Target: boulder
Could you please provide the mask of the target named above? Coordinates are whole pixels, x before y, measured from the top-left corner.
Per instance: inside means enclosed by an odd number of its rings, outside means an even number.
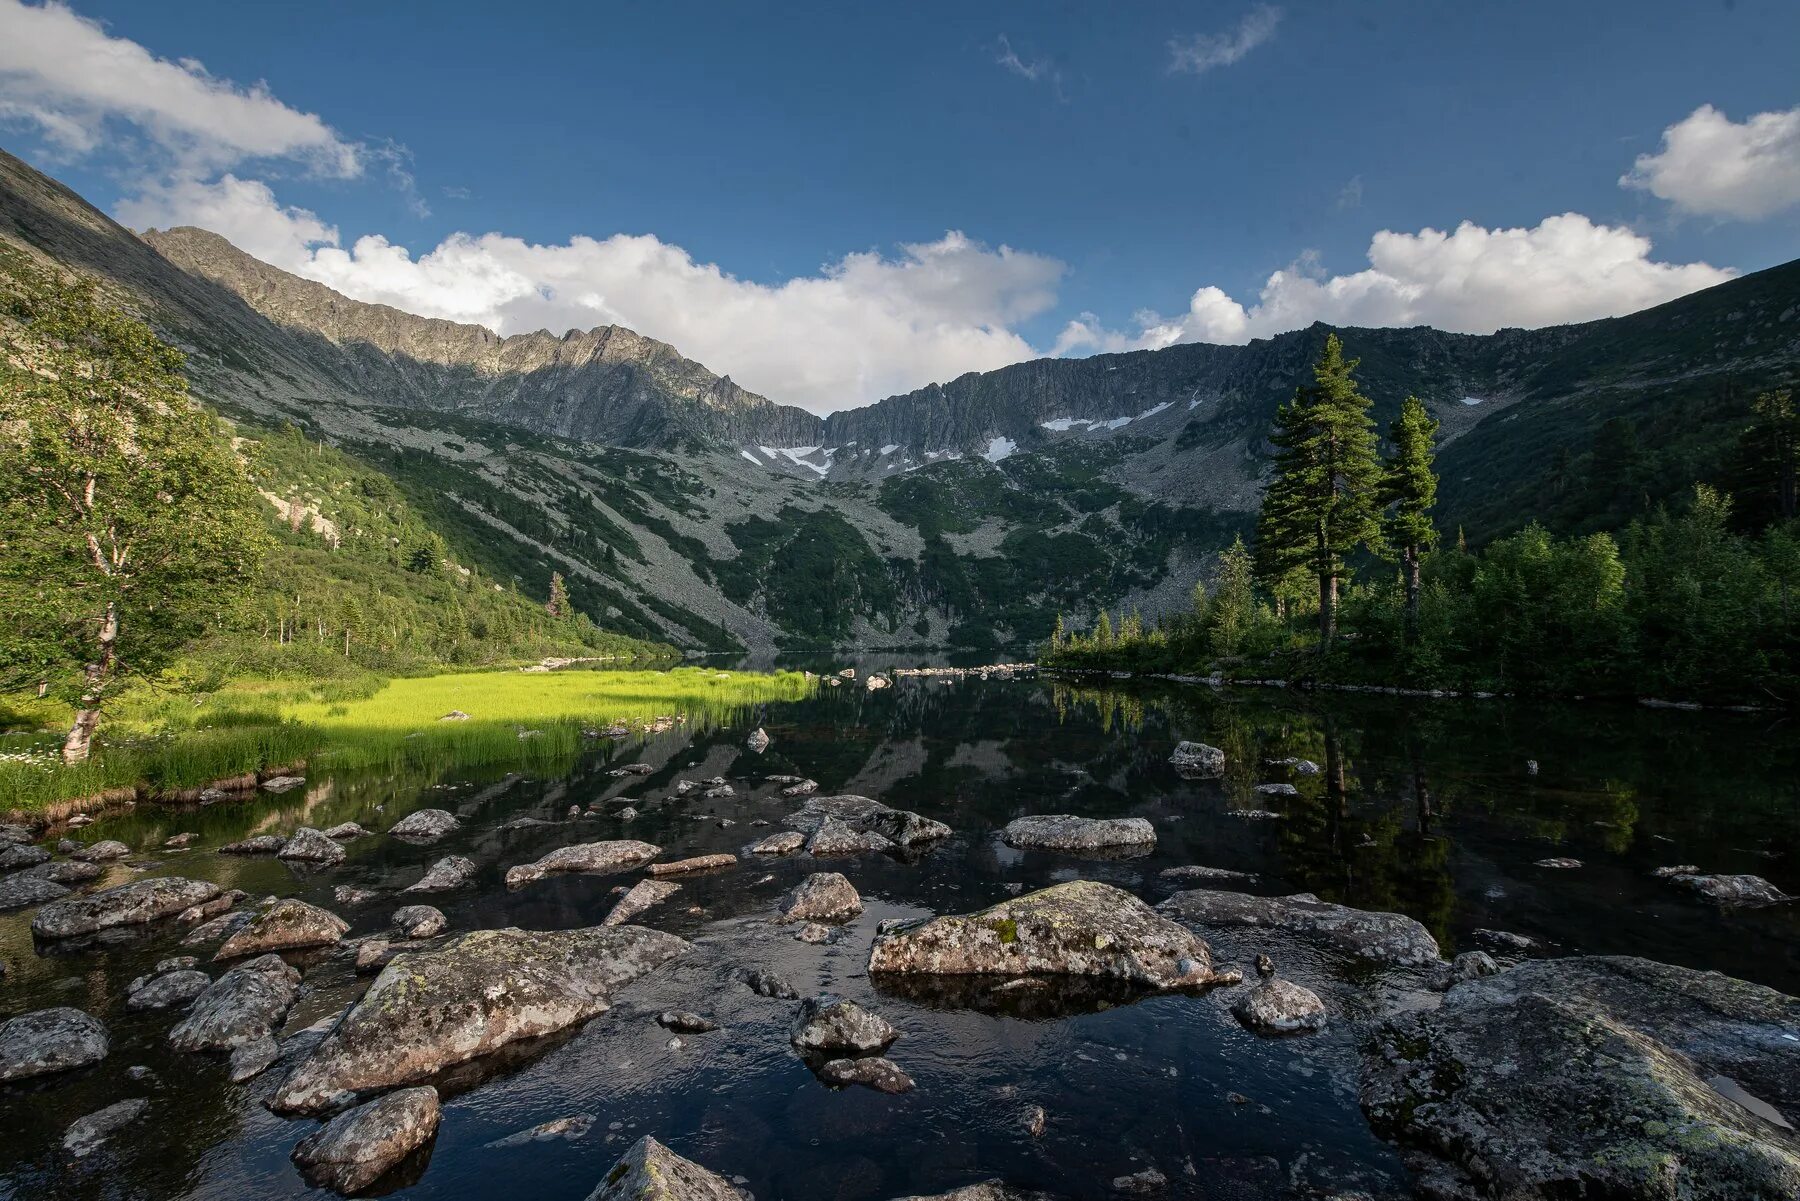
[[[1085,976],[1159,990],[1236,982],[1240,977],[1234,972],[1215,973],[1208,944],[1124,891],[1103,883],[1077,880],[1011,899],[971,915],[939,917],[904,923],[876,937],[868,963],[870,973],[914,973],[932,975]]]
[[[865,853],[890,850],[893,844],[884,836],[873,831],[859,830],[836,818],[827,818],[807,842],[807,852],[816,857],[844,857]]]
[[[808,795],[816,792],[818,786],[816,782],[810,779],[802,779],[781,789],[781,795],[785,797],[796,797]]]
[[[315,1113],[334,1108],[345,1095],[415,1083],[450,1065],[487,1054],[515,1041],[554,1033],[606,1011],[612,991],[686,951],[689,944],[673,936],[633,925],[556,931],[484,930],[466,934],[438,950],[397,955],[310,1055],[296,1067],[268,1104],[279,1113]]]
[[[805,835],[796,831],[782,831],[764,837],[746,848],[746,853],[762,855],[788,855],[800,849],[806,841]]]
[[[105,1058],[111,1048],[106,1027],[97,1019],[81,1010],[69,1007],[54,1007],[24,1013],[0,1024],[0,1084],[89,1066]]]
[[[913,1090],[914,1082],[909,1075],[889,1059],[878,1057],[840,1058],[823,1063],[817,1070],[818,1077],[826,1083],[838,1087],[861,1085],[884,1093],[897,1094]]]
[[[429,842],[443,837],[458,828],[460,824],[456,817],[441,809],[427,808],[413,811],[389,828],[389,834],[402,839],[417,842]]]
[[[1788,902],[1793,898],[1762,877],[1748,874],[1724,875],[1697,873],[1681,873],[1670,876],[1677,883],[1693,890],[1706,899],[1726,908],[1750,908],[1771,906]]]
[[[130,1098],[115,1103],[78,1119],[69,1126],[63,1138],[63,1148],[75,1158],[84,1158],[96,1150],[118,1131],[142,1117],[149,1107],[149,1101],[143,1098]]]
[[[701,1015],[688,1011],[664,1011],[657,1016],[657,1022],[665,1028],[681,1033],[699,1033],[715,1031],[719,1029],[718,1023]]]
[[[176,915],[191,906],[210,900],[220,894],[219,886],[210,882],[171,876],[135,880],[85,897],[68,897],[47,903],[33,916],[32,933],[42,939],[58,939],[80,936],[126,925],[143,924]]]
[[[953,832],[948,826],[914,812],[892,808],[870,798],[852,794],[810,798],[798,811],[785,818],[786,824],[806,834],[816,834],[828,820],[836,819],[858,832],[876,834],[896,845],[909,847],[948,837]]]
[[[184,1006],[192,1002],[209,987],[211,980],[204,972],[192,969],[180,969],[154,976],[129,990],[125,1006],[128,1011],[142,1011]]]
[[[279,1059],[281,1048],[276,1038],[271,1034],[250,1040],[231,1049],[227,1065],[227,1077],[233,1083],[243,1083],[259,1075]]]
[[[1199,880],[1219,882],[1255,882],[1258,878],[1254,873],[1197,865],[1185,865],[1164,869],[1158,874],[1163,878],[1173,880]]]
[[[348,885],[339,885],[333,888],[333,902],[343,906],[360,906],[376,899],[378,895],[376,892]]]
[[[278,794],[287,792],[302,786],[306,783],[305,777],[292,775],[277,775],[262,781],[260,786],[263,790]]]
[[[309,1186],[331,1189],[345,1196],[363,1192],[406,1158],[434,1139],[441,1116],[437,1091],[429,1086],[407,1088],[392,1092],[343,1112],[294,1147],[291,1158]]]
[[[349,841],[366,836],[369,832],[358,823],[353,821],[347,821],[328,828],[322,831],[326,837],[338,842]]]
[[[743,1194],[720,1176],[678,1155],[652,1137],[646,1135],[626,1151],[589,1196],[586,1201],[743,1201]]]
[[[0,871],[13,871],[41,864],[51,860],[51,854],[47,849],[33,845],[8,842],[0,844]]]
[[[71,858],[79,861],[96,863],[113,861],[127,857],[131,852],[131,848],[123,842],[116,840],[102,840],[69,853]]]
[[[759,727],[746,738],[746,746],[751,752],[760,754],[767,750],[772,741],[764,729]]]
[[[735,855],[727,853],[718,853],[692,857],[676,861],[650,864],[647,870],[652,876],[661,876],[681,874],[712,870],[735,865],[738,861]]]
[[[45,874],[41,874],[35,869],[29,869],[0,879],[0,911],[16,909],[39,905],[68,896],[70,889]]]
[[[405,893],[434,893],[450,891],[463,887],[471,882],[477,871],[476,865],[468,858],[457,856],[447,856],[435,862],[420,880],[402,890]]]
[[[245,1044],[271,1036],[280,1025],[297,994],[301,975],[274,954],[267,954],[229,970],[210,985],[193,1003],[184,1019],[169,1032],[169,1040],[176,1049],[186,1051],[230,1051]]]
[[[899,1033],[890,1023],[853,1001],[824,994],[803,1001],[790,1038],[791,1043],[803,1053],[863,1054],[883,1050],[897,1038]]]
[[[254,915],[244,927],[231,934],[218,949],[214,956],[215,962],[274,951],[333,945],[340,941],[349,926],[345,921],[328,911],[295,898],[286,898],[275,902]]]
[[[1307,988],[1280,978],[1268,978],[1246,990],[1233,1004],[1232,1012],[1242,1025],[1259,1034],[1271,1035],[1313,1032],[1322,1029],[1326,1022],[1326,1010],[1320,998]]]
[[[1097,851],[1121,848],[1153,848],[1158,838],[1150,822],[1143,818],[1095,819],[1063,814],[1026,816],[1015,820],[1004,827],[1003,838],[1009,845],[1020,848],[1072,851]]]
[[[928,1195],[911,1195],[892,1199],[892,1201],[1053,1201],[1053,1195],[1015,1188],[998,1179],[994,1179],[960,1187],[944,1193]],[[1035,1137],[1041,1130],[1031,1132]],[[1347,1196],[1343,1201],[1351,1201]]]
[[[434,906],[419,904],[404,906],[396,910],[391,917],[392,927],[404,937],[412,939],[427,939],[442,933],[447,927],[447,919],[443,912]]]
[[[614,926],[628,923],[655,906],[662,903],[680,891],[681,886],[670,881],[652,880],[639,880],[625,894],[603,920],[603,925]]]
[[[1376,1030],[1364,1066],[1362,1105],[1378,1131],[1415,1152],[1447,1195],[1514,1198],[1605,1197],[1612,1201],[1662,1201],[1674,1197],[1764,1201],[1800,1196],[1800,1142],[1789,1127],[1800,1120],[1800,1000],[1729,977],[1626,957],[1576,957],[1528,962],[1498,975],[1464,982],[1450,991],[1439,1009],[1392,1018]]]
[[[733,976],[756,994],[770,999],[789,1000],[799,1000],[799,994],[786,980],[777,975],[763,970],[739,969]]]
[[[232,855],[246,855],[277,854],[289,840],[278,835],[266,834],[254,836],[225,845],[219,848],[220,853]]]
[[[346,856],[344,848],[335,840],[319,830],[309,827],[300,827],[293,832],[286,842],[276,853],[278,858],[289,861],[331,865],[341,862]]]
[[[1568,857],[1552,857],[1535,861],[1534,866],[1552,869],[1567,870],[1578,869],[1584,866],[1581,860]]]
[[[1400,914],[1366,911],[1320,901],[1315,895],[1303,893],[1284,897],[1260,897],[1224,891],[1194,890],[1176,893],[1160,904],[1160,911],[1198,928],[1264,927],[1291,932],[1356,957],[1390,966],[1422,966],[1440,961],[1439,947],[1428,931],[1415,920]]]
[[[228,890],[209,900],[187,908],[177,915],[176,922],[183,925],[196,925],[227,914],[248,896],[242,890],[233,888]]]
[[[1176,747],[1170,758],[1170,762],[1178,773],[1189,778],[1217,778],[1223,775],[1227,763],[1223,750],[1203,743],[1182,740]]]
[[[620,871],[643,864],[661,853],[660,846],[633,840],[614,840],[559,847],[532,863],[518,865],[507,869],[506,880],[508,887],[517,887],[542,879],[551,874]]]
[[[780,920],[784,922],[805,921],[844,922],[860,914],[863,908],[859,893],[844,875],[836,872],[813,873],[788,891],[779,902]]]

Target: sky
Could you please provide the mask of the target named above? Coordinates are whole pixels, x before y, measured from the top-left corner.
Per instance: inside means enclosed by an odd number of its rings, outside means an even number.
[[[258,4],[219,0],[0,0],[0,142],[134,229],[192,224],[216,230],[256,256],[356,297],[512,333],[621,324],[662,340],[751,390],[822,413],[1031,357],[1252,339],[1311,324],[1418,325],[1477,332],[1622,314],[1800,256],[1800,5],[1788,0],[1409,2],[846,4],[530,3]]]

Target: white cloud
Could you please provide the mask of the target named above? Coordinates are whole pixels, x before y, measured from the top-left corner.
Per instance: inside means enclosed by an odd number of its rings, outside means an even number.
[[[1215,34],[1201,34],[1170,40],[1171,60],[1169,70],[1174,73],[1202,74],[1217,67],[1233,65],[1274,36],[1284,13],[1280,8],[1262,4],[1250,10],[1231,31]]]
[[[1037,353],[1012,327],[1051,308],[1064,267],[1054,259],[1005,247],[991,248],[954,231],[934,242],[902,245],[894,257],[869,252],[850,254],[812,274],[772,286],[741,279],[653,236],[577,237],[562,245],[538,245],[496,233],[453,236],[419,257],[379,236],[363,237],[347,250],[334,247],[335,233],[308,225],[311,214],[275,209],[270,198],[231,215],[277,243],[283,257],[271,260],[358,299],[394,305],[410,312],[482,324],[503,334],[546,328],[556,332],[614,322],[663,341],[753,390],[821,413],[872,401],[928,382],[1020,361]]]
[[[116,207],[116,217],[136,230],[191,225],[214,231],[256,258],[289,269],[298,269],[310,261],[314,247],[338,244],[338,231],[308,210],[281,205],[265,182],[240,179],[229,173],[211,184],[186,176],[146,186],[138,196],[121,201]]]
[[[361,148],[344,140],[318,116],[296,110],[276,99],[262,83],[245,88],[211,75],[198,61],[159,59],[137,43],[108,35],[99,23],[80,17],[56,0],[40,5],[0,0],[0,118],[34,125],[51,145],[69,157],[90,153],[101,144],[108,121],[126,121],[190,172],[217,171],[248,158],[278,157],[301,160],[323,175],[354,177],[362,171]]]
[[[1178,315],[1139,314],[1136,333],[1107,330],[1090,319],[1069,323],[1057,341],[1057,353],[1152,348],[1192,341],[1240,343],[1308,325],[1316,320],[1343,326],[1431,326],[1452,331],[1486,333],[1505,326],[1538,327],[1633,312],[1727,280],[1736,273],[1704,263],[1676,264],[1653,261],[1650,240],[1624,227],[1599,225],[1579,213],[1564,213],[1530,228],[1490,229],[1466,221],[1451,233],[1428,228],[1416,233],[1378,232],[1370,242],[1368,269],[1346,275],[1324,275],[1310,255],[1271,275],[1253,304],[1245,305],[1213,285],[1195,291],[1186,312]]]
[[[1660,152],[1638,156],[1632,171],[1621,177],[1620,186],[1644,190],[1691,213],[1754,221],[1800,204],[1800,108],[1755,114],[1739,125],[1710,105],[1702,105],[1686,118],[1664,130]]]

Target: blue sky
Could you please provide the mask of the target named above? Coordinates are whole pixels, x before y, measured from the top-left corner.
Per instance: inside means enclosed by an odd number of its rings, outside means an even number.
[[[209,224],[256,254],[362,297],[514,331],[620,320],[774,397],[825,410],[1028,355],[1259,337],[1315,319],[1476,329],[1586,318],[1634,308],[1800,255],[1800,5],[1789,3],[1246,3],[788,5],[780,15],[737,4],[269,4],[80,0],[67,10],[0,0],[0,140],[131,224]]]

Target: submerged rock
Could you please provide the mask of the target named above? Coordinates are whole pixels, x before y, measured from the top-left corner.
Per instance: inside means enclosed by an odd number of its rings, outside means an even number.
[[[77,1159],[83,1158],[95,1151],[115,1133],[142,1117],[149,1107],[149,1101],[143,1098],[129,1098],[115,1103],[78,1119],[70,1125],[65,1133],[62,1144],[64,1149]]]
[[[0,1082],[10,1082],[85,1067],[104,1059],[111,1048],[106,1027],[97,1019],[81,1010],[70,1007],[54,1007],[28,1012],[0,1023]]]
[[[1158,839],[1150,822],[1143,818],[1095,819],[1065,814],[1028,816],[1014,820],[1005,827],[1002,837],[1010,846],[1022,848],[1074,851],[1104,850],[1116,848],[1153,847]]]
[[[651,879],[639,881],[629,889],[603,921],[602,925],[615,926],[628,923],[655,906],[664,902],[681,890],[681,885],[671,882]]]
[[[1173,880],[1198,880],[1218,882],[1254,882],[1259,878],[1256,874],[1233,870],[1197,865],[1185,865],[1164,869],[1158,874],[1163,878]]]
[[[837,872],[823,872],[812,874],[788,891],[779,902],[780,920],[785,922],[804,921],[844,922],[860,914],[863,909],[860,895],[846,877]]]
[[[490,1142],[485,1145],[488,1149],[502,1149],[556,1140],[571,1141],[585,1137],[592,1129],[597,1119],[593,1114],[582,1113],[551,1120]]]
[[[1441,958],[1436,942],[1424,927],[1406,915],[1360,910],[1321,901],[1308,892],[1284,897],[1260,897],[1224,891],[1194,890],[1174,894],[1159,905],[1160,911],[1200,928],[1264,927],[1288,931],[1325,943],[1335,949],[1374,962],[1397,966],[1419,966],[1437,962]]]
[[[456,817],[444,810],[432,808],[413,811],[390,827],[388,833],[405,841],[426,842],[437,840],[457,829],[461,825]]]
[[[211,979],[203,972],[191,969],[180,969],[156,975],[129,990],[125,1005],[128,1011],[146,1011],[187,1005],[203,993],[211,983]]]
[[[613,840],[561,847],[554,850],[532,863],[518,865],[508,869],[506,879],[507,887],[518,887],[558,873],[607,872],[623,870],[643,864],[661,853],[660,846],[633,840]]]
[[[787,855],[799,850],[806,841],[805,835],[796,831],[782,831],[764,837],[746,848],[746,853],[762,855]]]
[[[356,907],[377,899],[378,894],[374,891],[347,885],[338,885],[333,890],[334,903],[344,906]]]
[[[435,862],[420,880],[402,890],[405,893],[434,893],[451,891],[468,885],[477,873],[477,868],[473,861],[461,856],[447,856]]]
[[[266,954],[225,972],[194,1001],[185,1018],[168,1033],[171,1044],[182,1051],[230,1051],[247,1043],[272,1036],[296,998],[301,974],[273,954]]]
[[[1534,866],[1546,868],[1567,870],[1578,869],[1584,866],[1581,860],[1568,857],[1552,857],[1535,861]]]
[[[827,1061],[816,1070],[821,1080],[830,1085],[841,1087],[860,1085],[885,1093],[896,1094],[912,1091],[915,1081],[903,1070],[886,1057],[841,1058]]]
[[[135,880],[86,897],[67,897],[44,905],[33,918],[31,929],[34,935],[43,939],[69,938],[127,925],[144,924],[178,914],[189,907],[219,896],[220,889],[214,883],[170,876]]]
[[[911,811],[895,809],[867,797],[851,794],[810,798],[798,811],[785,818],[787,824],[806,834],[817,834],[827,821],[835,819],[859,833],[873,833],[898,846],[910,847],[948,837],[952,832],[949,826]]]
[[[413,1083],[451,1065],[489,1053],[516,1040],[550,1034],[606,1011],[613,991],[686,951],[689,944],[674,936],[632,925],[559,931],[485,930],[466,934],[440,950],[398,955],[311,1054],[293,1071],[268,1104],[279,1113],[317,1113],[334,1107],[344,1095]]]
[[[289,840],[278,835],[266,834],[251,837],[224,845],[219,848],[220,854],[239,855],[247,855],[277,854]]]
[[[363,1191],[435,1137],[440,1117],[438,1092],[432,1087],[413,1087],[392,1092],[339,1114],[294,1147],[291,1158],[308,1184],[349,1195]]]
[[[69,853],[71,858],[79,861],[96,863],[113,861],[127,857],[131,852],[131,848],[126,844],[117,840],[102,840]]]
[[[278,858],[289,861],[319,864],[329,866],[340,862],[347,856],[344,848],[336,841],[325,833],[310,827],[300,827],[294,831],[287,841],[276,853]]]
[[[1495,976],[1466,982],[1449,992],[1439,1010],[1395,1018],[1377,1030],[1365,1066],[1361,1101],[1376,1129],[1434,1163],[1447,1195],[1519,1198],[1579,1196],[1635,1201],[1714,1197],[1720,1201],[1773,1201],[1800,1196],[1800,1139],[1726,1093],[1735,1088],[1789,1120],[1800,1119],[1800,1002],[1770,989],[1725,977],[1624,956],[1531,961]]]
[[[678,1155],[652,1137],[646,1135],[625,1152],[590,1195],[586,1201],[744,1201],[743,1195],[723,1178],[701,1166]]]
[[[286,898],[275,902],[258,913],[241,929],[233,933],[218,949],[213,958],[217,961],[274,951],[332,945],[340,941],[349,926],[346,922],[328,911],[295,898]]]
[[[870,972],[1008,976],[1065,975],[1115,980],[1154,990],[1237,982],[1238,973],[1214,973],[1210,949],[1199,937],[1118,888],[1092,881],[1073,881],[1009,900],[967,916],[944,916],[901,925],[875,938],[868,965]]]
[[[1178,773],[1191,778],[1216,778],[1223,775],[1227,759],[1221,749],[1197,742],[1183,741],[1178,744],[1170,758],[1170,762]]]
[[[899,1032],[887,1021],[853,1001],[824,994],[803,1001],[789,1041],[803,1053],[865,1053],[883,1050],[899,1036]]]
[[[664,1011],[657,1016],[657,1023],[665,1028],[680,1033],[700,1033],[716,1031],[720,1028],[717,1022],[698,1014],[688,1011]]]
[[[434,906],[419,904],[404,906],[394,912],[391,918],[391,926],[406,938],[415,939],[430,938],[442,933],[447,927],[447,919],[443,912]]]
[[[757,995],[772,999],[791,1000],[799,1000],[799,994],[786,980],[772,973],[760,970],[741,969],[734,974],[737,979]]]
[[[816,857],[844,857],[865,853],[885,851],[892,848],[892,842],[884,836],[871,830],[859,830],[845,822],[835,818],[826,818],[807,842],[807,852]]]
[[[647,871],[653,876],[660,876],[684,874],[714,870],[735,865],[738,861],[735,855],[727,853],[716,853],[687,858],[676,861],[649,864]]]

